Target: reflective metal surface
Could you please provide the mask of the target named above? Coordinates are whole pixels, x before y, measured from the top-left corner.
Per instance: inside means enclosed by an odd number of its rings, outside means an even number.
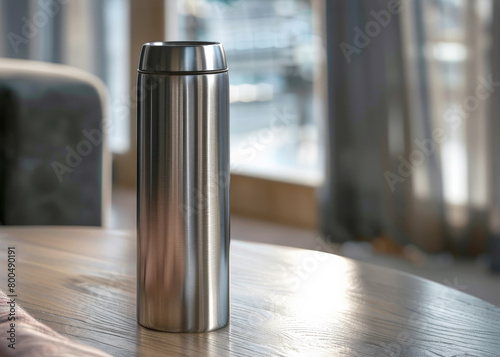
[[[186,41],[177,41],[175,42],[155,42],[147,43],[143,46],[139,66],[139,71],[146,72],[172,72],[227,71],[225,53],[221,44],[216,42]]]
[[[213,330],[227,325],[229,318],[229,98],[228,73],[172,75],[138,73],[138,208],[137,233],[138,245],[137,310],[139,324],[149,328],[172,332],[199,332]],[[224,58],[221,45],[213,45],[212,52],[222,51],[214,58]],[[141,63],[148,63],[147,52],[143,49]],[[207,63],[211,61],[195,58],[195,63]],[[206,56],[208,51],[188,51]]]

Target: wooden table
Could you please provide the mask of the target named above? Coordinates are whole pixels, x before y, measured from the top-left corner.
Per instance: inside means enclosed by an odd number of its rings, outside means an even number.
[[[425,356],[500,356],[500,308],[451,288],[406,274],[319,252],[233,240],[231,247],[231,322],[229,327],[213,332],[201,334],[169,334],[146,329],[136,324],[135,295],[136,242],[134,232],[81,228],[61,228],[40,227],[0,229],[0,267],[6,267],[7,246],[15,245],[17,253],[18,302],[33,316],[67,337],[105,351],[117,357],[136,356]],[[6,268],[0,274],[0,289],[6,290]]]

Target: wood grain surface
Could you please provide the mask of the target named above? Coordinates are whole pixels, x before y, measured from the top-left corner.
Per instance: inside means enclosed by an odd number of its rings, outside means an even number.
[[[139,356],[437,356],[500,356],[500,308],[452,288],[409,275],[324,253],[262,244],[249,243],[233,240],[231,246],[231,321],[228,327],[214,332],[197,334],[175,334],[152,331],[138,325],[136,321],[135,298],[136,241],[134,232],[81,228],[34,228],[0,228],[0,267],[6,267],[7,246],[15,246],[17,253],[17,290],[19,303],[33,316],[66,337],[102,350],[116,357]],[[0,270],[0,289],[6,291],[7,268]]]
[[[9,296],[0,290],[0,341],[5,342],[0,344],[0,357],[60,357],[64,356],[81,357],[111,357],[104,352],[85,345],[79,344],[59,334],[35,319],[31,316],[22,308],[16,304],[16,294],[9,291]]]

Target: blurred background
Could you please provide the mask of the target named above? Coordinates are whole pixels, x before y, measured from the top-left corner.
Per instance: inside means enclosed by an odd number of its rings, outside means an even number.
[[[409,272],[458,288],[500,306],[500,241],[500,31],[500,0],[22,0],[0,0],[0,222],[5,225],[28,224],[58,224],[103,225],[121,229],[135,229],[136,123],[136,69],[142,43],[166,40],[196,40],[221,41],[225,47],[230,73],[231,121],[231,205],[233,238],[323,250]],[[33,128],[31,136],[23,134],[42,111],[21,109],[44,104],[34,101],[31,80],[46,84],[45,68],[37,62],[67,65],[95,75],[108,93],[101,96],[100,121],[108,123],[106,130],[84,117],[77,120],[67,108],[65,125],[54,123]],[[82,139],[91,142],[90,133],[106,135],[101,156],[82,158],[88,167],[68,161],[69,146],[78,154]],[[19,80],[11,79],[18,62],[27,59],[40,70]],[[47,138],[43,131],[50,131],[53,141],[32,145],[36,137]],[[62,218],[68,207],[82,206],[66,220]],[[68,141],[58,141],[57,133],[70,133]],[[51,67],[53,72],[70,71],[65,67]],[[95,172],[95,181],[81,174]],[[86,101],[91,96],[75,89]],[[13,112],[13,102],[22,108]],[[18,126],[11,121],[19,116]]]

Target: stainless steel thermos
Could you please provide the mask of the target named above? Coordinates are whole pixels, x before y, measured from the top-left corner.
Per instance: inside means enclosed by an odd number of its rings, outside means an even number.
[[[201,332],[225,327],[229,321],[229,255],[230,233],[229,208],[229,93],[228,72],[223,46],[215,42],[152,42],[143,45],[139,63],[137,94],[137,143],[138,155],[137,178],[137,302],[138,322],[145,327],[168,332]]]

